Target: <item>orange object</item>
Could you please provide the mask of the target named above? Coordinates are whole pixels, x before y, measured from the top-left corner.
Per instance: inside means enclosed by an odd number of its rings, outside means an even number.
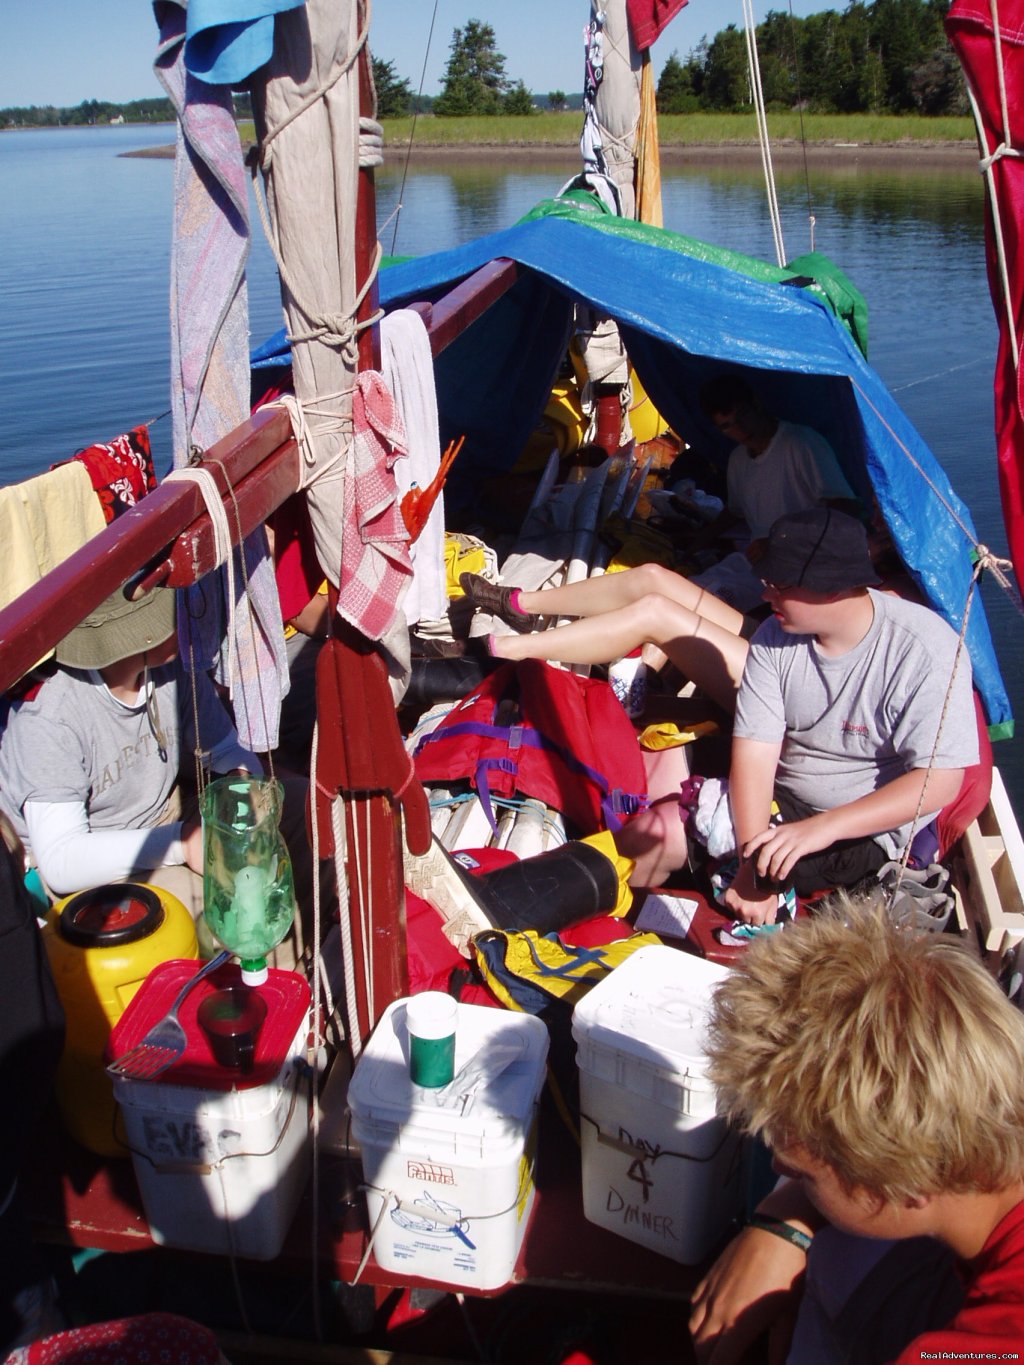
[[[438,470],[428,486],[424,490],[417,487],[410,488],[401,501],[400,510],[411,540],[415,541],[420,534],[442,489],[451,465],[461,449],[465,439],[464,435],[455,442],[450,443],[441,459]]]

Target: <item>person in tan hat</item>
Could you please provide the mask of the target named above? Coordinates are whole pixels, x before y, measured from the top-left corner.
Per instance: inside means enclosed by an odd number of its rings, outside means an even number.
[[[0,802],[51,892],[59,896],[133,876],[165,885],[197,913],[201,910],[202,834],[197,814],[182,820],[178,770],[191,774],[197,727],[205,764],[214,774],[242,770],[261,774],[259,758],[241,746],[232,722],[206,673],[190,678],[178,658],[174,590],[159,587],[137,598],[128,584],[109,596],[56,646],[58,669],[33,698],[13,713],[0,746]]]

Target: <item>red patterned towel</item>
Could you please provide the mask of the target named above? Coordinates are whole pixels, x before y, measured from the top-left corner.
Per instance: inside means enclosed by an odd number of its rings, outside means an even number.
[[[109,443],[95,444],[76,453],[73,458],[85,465],[104,512],[108,524],[157,486],[148,429],[144,424],[117,437]]]
[[[365,371],[357,376],[353,398],[353,441],[345,473],[345,505],[338,612],[369,639],[380,640],[393,624],[413,572],[407,531],[401,514],[394,471],[395,460],[406,455],[405,430],[391,394],[377,371]]]
[[[86,1365],[140,1365],[144,1362],[166,1362],[170,1365],[228,1365],[213,1333],[197,1323],[176,1315],[158,1312],[91,1325],[60,1333],[15,1350],[8,1359],[11,1365]]]

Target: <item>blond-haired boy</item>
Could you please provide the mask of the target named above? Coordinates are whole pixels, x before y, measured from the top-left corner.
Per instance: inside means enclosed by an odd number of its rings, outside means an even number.
[[[879,905],[845,899],[827,913],[755,942],[715,998],[709,1040],[710,1066],[723,1111],[773,1149],[775,1168],[790,1180],[763,1203],[758,1214],[695,1291],[691,1329],[702,1358],[725,1361],[798,1294],[805,1249],[813,1266],[815,1233],[830,1227],[859,1239],[935,1238],[955,1254],[964,1288],[963,1303],[944,1326],[898,1344],[892,1353],[902,1365],[942,1352],[1020,1350],[1024,1337],[1024,1018],[970,952],[949,936],[916,935],[895,929]]]

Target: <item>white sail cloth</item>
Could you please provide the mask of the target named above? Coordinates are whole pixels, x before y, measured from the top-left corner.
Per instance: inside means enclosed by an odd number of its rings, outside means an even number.
[[[414,486],[425,489],[437,473],[440,461],[440,444],[433,360],[425,324],[419,314],[403,308],[388,315],[381,321],[382,374],[396,401],[404,425],[408,459],[397,462],[395,472],[400,498]],[[402,602],[403,613],[410,628],[420,621],[435,621],[445,616],[448,604],[445,582],[444,547],[445,522],[443,492],[439,494],[427,520],[410,550],[415,575]]]
[[[592,0],[592,16],[589,24],[584,96],[584,124],[580,147],[585,172],[597,172],[607,175],[618,187],[622,217],[635,217],[634,161],[637,129],[641,110],[641,55],[634,43],[627,17],[626,0]]]
[[[283,303],[291,348],[295,399],[300,409],[305,488],[318,559],[329,582],[339,587],[345,507],[345,466],[351,452],[353,387],[357,364],[357,334],[354,321],[359,294],[370,287],[370,279],[356,280],[355,255],[358,164],[355,149],[360,143],[358,56],[366,35],[359,32],[357,7],[353,0],[308,0],[304,7],[277,16],[274,56],[254,77],[251,89],[260,143],[271,240],[281,274]],[[381,638],[394,680],[409,677],[409,648],[404,616],[397,609],[391,626]],[[368,142],[379,141],[379,128],[364,131],[362,142],[368,164],[374,164]]]

